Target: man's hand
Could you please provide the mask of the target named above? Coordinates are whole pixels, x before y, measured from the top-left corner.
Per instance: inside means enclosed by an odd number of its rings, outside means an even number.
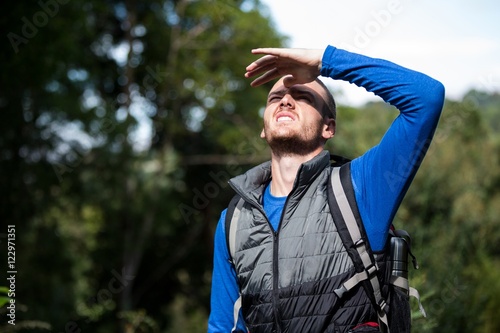
[[[251,85],[255,87],[268,82],[276,78],[284,77],[284,85],[287,87],[297,84],[302,84],[311,82],[317,78],[320,74],[321,66],[321,62],[324,50],[298,49],[274,48],[261,48],[252,50],[252,54],[264,54],[264,56],[253,62],[246,68],[245,77],[250,78],[262,74],[261,76],[252,81]]]

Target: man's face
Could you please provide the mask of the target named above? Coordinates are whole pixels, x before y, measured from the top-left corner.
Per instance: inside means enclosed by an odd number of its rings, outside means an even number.
[[[266,139],[272,150],[278,154],[296,154],[303,155],[308,154],[323,146],[325,141],[334,136],[335,122],[333,119],[327,119],[323,116],[321,111],[325,107],[326,93],[322,87],[317,83],[313,82],[302,85],[294,85],[288,88],[283,85],[283,81],[279,80],[273,87],[269,94],[266,108],[264,114],[264,128],[260,136]]]

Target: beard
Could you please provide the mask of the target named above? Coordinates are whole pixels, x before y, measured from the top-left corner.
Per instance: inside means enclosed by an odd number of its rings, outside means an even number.
[[[293,156],[306,156],[320,147],[325,143],[321,135],[322,131],[321,123],[317,126],[306,126],[300,131],[293,131],[293,129],[281,129],[274,131],[265,130],[265,139],[275,155],[280,157]]]

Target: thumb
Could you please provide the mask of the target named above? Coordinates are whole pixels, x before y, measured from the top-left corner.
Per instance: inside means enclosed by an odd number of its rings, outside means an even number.
[[[296,84],[297,83],[297,79],[292,75],[290,74],[283,77],[283,83],[286,88],[290,87]]]

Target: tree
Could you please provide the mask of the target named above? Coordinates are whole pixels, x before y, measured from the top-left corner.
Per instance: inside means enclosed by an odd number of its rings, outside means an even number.
[[[420,291],[428,318],[423,318],[418,312],[417,304],[413,301],[413,332],[492,332],[497,330],[500,322],[495,315],[500,297],[498,281],[498,244],[500,240],[500,233],[497,226],[500,206],[500,153],[497,128],[499,118],[498,109],[498,95],[471,91],[460,101],[447,100],[432,144],[396,216],[394,223],[396,227],[407,230],[413,238],[413,253],[417,256],[421,269],[417,271],[410,271],[410,283]],[[329,144],[331,152],[354,158],[378,142],[396,114],[390,107],[380,103],[371,103],[357,109],[340,106],[338,114],[338,135]]]
[[[500,296],[498,286],[490,280],[498,273],[498,250],[496,245],[500,239],[500,234],[497,227],[499,208],[499,146],[492,128],[493,122],[484,122],[483,108],[473,94],[467,94],[462,101],[447,101],[433,143],[398,215],[401,221],[413,231],[415,247],[418,251],[423,269],[419,272],[422,283],[419,289],[427,294],[427,311],[436,325],[434,331],[473,332],[495,331],[499,324],[498,318],[492,315],[492,310]]]
[[[1,187],[8,196],[2,202],[2,220],[16,225],[21,238],[18,244],[19,286],[18,300],[29,309],[18,316],[46,321],[56,330],[84,328],[97,332],[116,330],[117,319],[122,331],[143,330],[165,327],[174,319],[168,309],[175,305],[188,316],[191,308],[198,313],[207,313],[211,264],[210,244],[218,212],[224,203],[222,192],[227,177],[242,167],[230,159],[220,160],[219,155],[248,153],[248,146],[234,142],[247,133],[258,133],[260,120],[256,101],[265,101],[265,88],[251,89],[243,77],[244,66],[253,59],[249,49],[264,45],[282,46],[284,39],[273,31],[271,20],[263,15],[259,1],[105,1],[68,2],[48,0],[30,4],[4,3],[3,10],[11,14],[1,21],[2,30],[13,32],[0,62],[7,65],[1,76],[2,133],[0,144],[2,162]],[[200,156],[212,156],[209,164],[200,164]]]

